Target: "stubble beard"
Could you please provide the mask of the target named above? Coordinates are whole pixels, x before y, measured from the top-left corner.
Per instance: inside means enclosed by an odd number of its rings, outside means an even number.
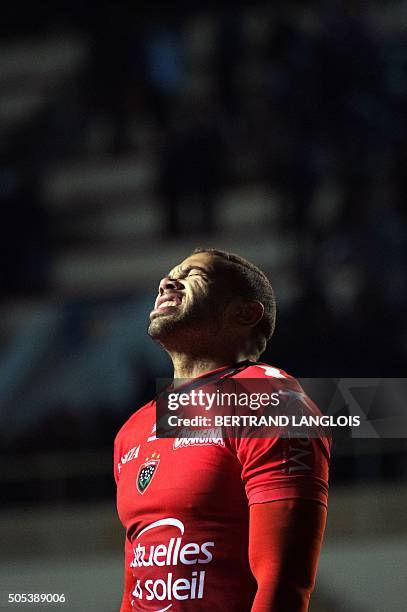
[[[221,326],[221,313],[216,311],[213,304],[206,300],[198,305],[193,305],[186,311],[169,315],[159,315],[150,320],[147,332],[151,338],[165,349],[188,350],[195,344],[211,338]]]

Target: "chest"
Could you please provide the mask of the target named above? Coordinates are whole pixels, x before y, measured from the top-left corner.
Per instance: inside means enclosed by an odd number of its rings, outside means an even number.
[[[117,506],[120,518],[124,526],[140,528],[144,521],[150,521],[165,516],[183,516],[192,520],[216,520],[232,514],[236,517],[239,507],[243,511],[248,506],[241,477],[241,466],[223,440],[218,438],[195,438],[157,439],[150,429],[142,435],[127,435],[120,451],[118,466]]]

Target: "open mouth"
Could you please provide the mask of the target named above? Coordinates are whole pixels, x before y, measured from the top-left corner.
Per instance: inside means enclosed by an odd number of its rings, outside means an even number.
[[[182,296],[174,292],[172,292],[158,297],[155,303],[154,308],[151,314],[159,312],[164,312],[167,310],[171,311],[172,309],[176,308],[181,304],[182,300]]]
[[[164,309],[168,307],[178,306],[181,302],[180,300],[174,299],[170,299],[172,300],[167,300],[163,302],[159,305],[157,309],[160,310]]]

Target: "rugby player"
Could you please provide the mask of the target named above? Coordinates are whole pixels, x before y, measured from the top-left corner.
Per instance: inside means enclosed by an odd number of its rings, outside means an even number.
[[[139,611],[306,612],[313,589],[326,520],[330,442],[326,437],[295,440],[279,436],[267,438],[156,438],[155,400],[135,412],[120,430],[115,441],[115,472],[118,514],[125,529],[125,576],[121,612]],[[258,361],[273,332],[275,323],[275,300],[270,282],[259,268],[237,255],[212,249],[199,249],[172,269],[159,285],[158,296],[150,316],[148,334],[172,357],[175,379],[216,380],[235,378],[294,380],[282,370]]]

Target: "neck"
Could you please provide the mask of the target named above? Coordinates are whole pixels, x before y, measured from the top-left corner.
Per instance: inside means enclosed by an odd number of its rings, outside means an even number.
[[[187,379],[194,378],[209,371],[245,360],[255,360],[254,355],[249,355],[242,351],[228,351],[222,350],[217,355],[212,353],[211,356],[203,354],[195,354],[179,352],[171,352],[170,355],[173,362],[174,370],[174,379]]]

